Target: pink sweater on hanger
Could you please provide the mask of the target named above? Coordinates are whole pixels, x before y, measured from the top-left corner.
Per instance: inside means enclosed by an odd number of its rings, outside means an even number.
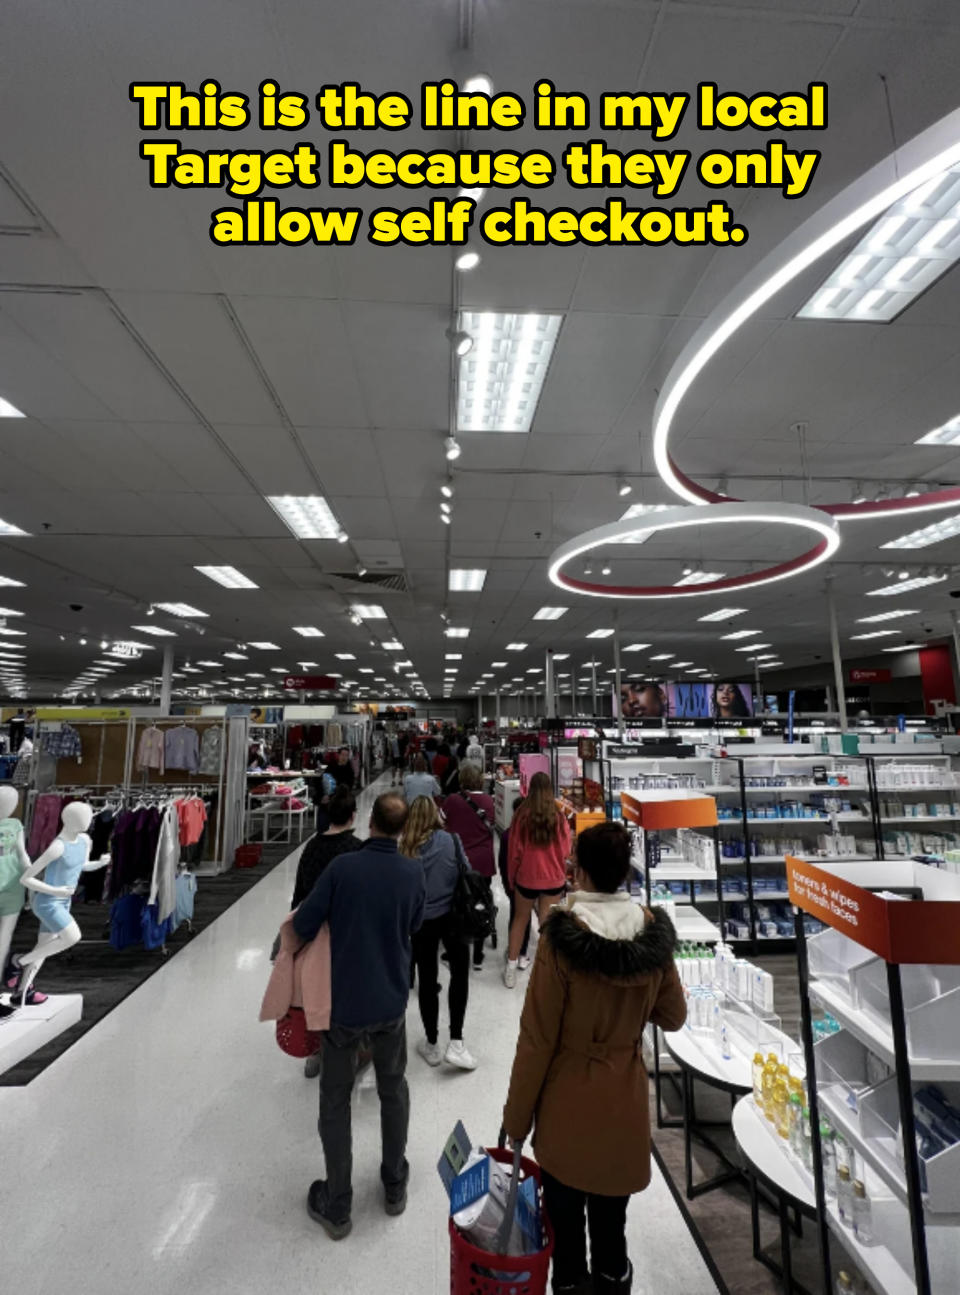
[[[287,915],[280,929],[280,947],[261,1006],[259,1021],[281,1020],[292,1007],[303,1007],[307,1029],[315,1031],[329,1029],[332,1000],[332,986],[329,927],[324,924],[313,941],[305,944],[297,935],[292,926],[294,912]]]

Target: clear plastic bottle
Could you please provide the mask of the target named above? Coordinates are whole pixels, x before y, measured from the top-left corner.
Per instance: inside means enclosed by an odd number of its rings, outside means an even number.
[[[759,1051],[754,1054],[752,1065],[752,1073],[753,1093],[755,1102],[758,1107],[762,1107],[763,1094],[762,1089],[763,1070],[765,1064],[763,1054]]]
[[[852,1205],[853,1221],[853,1230],[858,1240],[864,1245],[873,1245],[874,1237],[872,1227],[872,1214],[870,1198],[866,1194],[864,1181],[856,1179],[853,1184],[853,1201]]]
[[[803,1109],[801,1095],[795,1091],[790,1093],[788,1101],[788,1120],[790,1149],[798,1159],[802,1159],[803,1125]]]
[[[826,1121],[821,1121],[820,1127],[821,1153],[823,1169],[824,1187],[827,1196],[836,1196],[838,1191],[838,1178],[836,1154],[832,1129]]]
[[[812,1135],[809,1109],[804,1105],[802,1117],[801,1159],[805,1168],[812,1173]]]
[[[841,1222],[846,1226],[852,1229],[854,1224],[853,1213],[853,1186],[849,1169],[846,1165],[839,1165],[837,1169],[837,1208]]]
[[[762,1078],[762,1107],[764,1115],[768,1120],[773,1121],[774,1115],[773,1098],[776,1079],[776,1066],[768,1060],[763,1069]]]
[[[778,1079],[774,1086],[774,1122],[777,1133],[783,1139],[788,1139],[789,1133],[788,1089],[784,1080]]]

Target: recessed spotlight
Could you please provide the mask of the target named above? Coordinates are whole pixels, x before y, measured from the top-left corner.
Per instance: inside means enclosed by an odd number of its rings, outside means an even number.
[[[469,249],[456,258],[455,263],[455,268],[460,271],[469,271],[476,267],[480,262],[480,256],[478,252]]]
[[[632,486],[625,478],[619,478],[617,484],[617,489],[619,497],[624,497],[628,495],[632,492]]]

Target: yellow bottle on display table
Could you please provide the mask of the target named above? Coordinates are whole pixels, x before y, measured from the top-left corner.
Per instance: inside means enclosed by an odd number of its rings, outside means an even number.
[[[785,1140],[789,1138],[790,1126],[789,1122],[788,1085],[781,1079],[775,1083],[773,1096],[774,1122],[778,1135]]]
[[[752,1078],[754,1099],[759,1108],[762,1104],[763,1097],[762,1090],[762,1081],[765,1062],[762,1053],[758,1051],[754,1055],[752,1065]]]
[[[773,1092],[776,1081],[776,1067],[769,1062],[763,1067],[761,1088],[762,1092],[762,1110],[768,1120],[773,1121],[774,1117],[773,1100]]]

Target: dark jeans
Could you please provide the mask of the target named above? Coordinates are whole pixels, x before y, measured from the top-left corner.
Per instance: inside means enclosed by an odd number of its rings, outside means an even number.
[[[625,1235],[626,1215],[629,1197],[611,1197],[585,1193],[565,1185],[542,1170],[544,1201],[555,1235],[553,1282],[555,1288],[578,1283],[588,1274],[584,1210],[589,1227],[592,1272],[618,1280],[626,1273],[628,1262]]]
[[[381,1179],[389,1198],[401,1195],[409,1175],[409,1166],[405,1157],[410,1109],[408,1086],[405,1076],[407,1057],[405,1017],[394,1021],[362,1028],[350,1028],[333,1025],[324,1035],[319,1127],[326,1163],[329,1218],[338,1223],[350,1218],[352,1206],[352,1158],[351,1097],[357,1070],[357,1056],[362,1046],[371,1050],[381,1108],[382,1155]]]
[[[412,937],[413,958],[417,973],[419,1006],[427,1041],[432,1044],[437,1043],[439,1011],[438,956],[441,942],[448,956],[450,976],[448,999],[451,1039],[458,1040],[463,1038],[463,1027],[469,992],[470,954],[469,944],[451,938],[449,933],[450,921],[449,913],[439,917],[425,920],[419,930]]]

